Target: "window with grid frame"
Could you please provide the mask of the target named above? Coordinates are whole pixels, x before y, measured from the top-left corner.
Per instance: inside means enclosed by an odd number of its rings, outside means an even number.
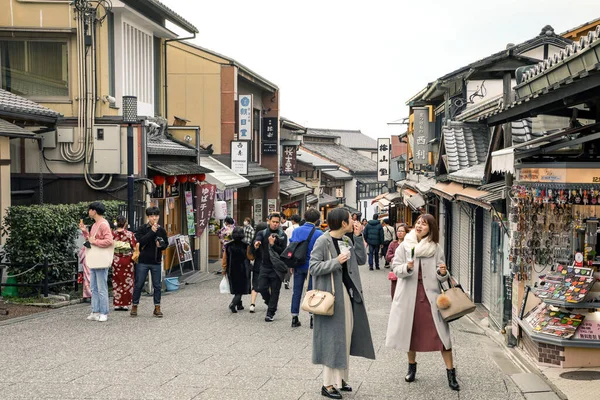
[[[0,77],[3,89],[15,94],[26,97],[43,98],[69,98],[68,44],[66,40],[10,39],[2,38],[0,42]]]

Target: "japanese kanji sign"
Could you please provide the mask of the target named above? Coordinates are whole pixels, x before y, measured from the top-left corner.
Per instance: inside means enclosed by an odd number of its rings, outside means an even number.
[[[248,159],[249,141],[231,141],[231,146],[230,150],[231,158],[231,169],[236,173],[243,175],[248,175]]]
[[[432,134],[431,124],[429,121],[429,108],[425,107],[421,108],[414,108],[414,134],[413,157],[413,164],[416,165],[428,164],[429,142],[431,139],[431,132]]]
[[[205,184],[203,185],[196,185],[197,223],[197,236],[200,236],[207,227],[211,216],[213,212],[216,195],[216,185]]]
[[[238,98],[239,113],[238,120],[238,140],[252,140],[252,133],[253,103],[253,99],[252,95],[239,95]]]
[[[255,197],[253,204],[253,213],[254,219],[257,224],[261,222],[263,222],[263,203],[262,199],[256,199]]]
[[[278,118],[274,117],[266,117],[262,119],[263,123],[262,130],[262,142],[277,143],[278,139]]]
[[[296,172],[296,146],[283,146],[282,163],[281,161],[282,169],[282,175],[294,175]]]
[[[390,138],[377,138],[377,172],[378,182],[387,182],[390,176],[390,151],[391,153],[390,144]]]

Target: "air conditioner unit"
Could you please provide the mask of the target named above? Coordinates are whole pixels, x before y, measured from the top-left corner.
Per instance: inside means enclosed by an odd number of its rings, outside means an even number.
[[[94,153],[93,151],[92,173],[97,174],[121,174],[121,127],[118,125],[96,125],[93,127]]]

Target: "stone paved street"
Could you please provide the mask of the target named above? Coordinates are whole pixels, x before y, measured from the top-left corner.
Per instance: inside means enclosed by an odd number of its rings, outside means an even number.
[[[0,325],[0,399],[220,399],[320,399],[321,367],[311,365],[311,334],[306,313],[301,316],[303,327],[291,329],[289,309],[291,290],[282,290],[279,312],[274,323],[264,323],[265,306],[260,304],[255,315],[246,310],[232,315],[227,307],[231,297],[218,294],[219,277],[213,275],[211,280],[186,286],[181,290],[163,297],[164,319],[152,318],[151,298],[143,297],[139,318],[133,319],[126,313],[112,312],[107,323],[85,321],[90,305],[79,305],[45,313],[23,321]],[[352,358],[350,382],[355,390],[344,398],[363,399],[444,399],[503,400],[524,398],[507,375],[521,372],[506,357],[499,346],[485,335],[477,325],[466,318],[452,324],[458,377],[463,390],[458,394],[448,388],[441,356],[436,353],[420,355],[417,382],[408,385],[402,380],[406,370],[406,355],[384,347],[389,302],[389,283],[386,278],[388,270],[370,272],[361,266],[366,298],[377,357],[375,361]]]

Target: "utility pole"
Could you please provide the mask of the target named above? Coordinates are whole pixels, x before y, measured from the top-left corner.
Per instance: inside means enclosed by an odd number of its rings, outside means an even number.
[[[133,123],[138,123],[137,106],[137,96],[123,96],[122,100],[123,120],[128,124],[127,129],[127,220],[131,230],[134,230],[138,228],[134,217],[134,146]]]

